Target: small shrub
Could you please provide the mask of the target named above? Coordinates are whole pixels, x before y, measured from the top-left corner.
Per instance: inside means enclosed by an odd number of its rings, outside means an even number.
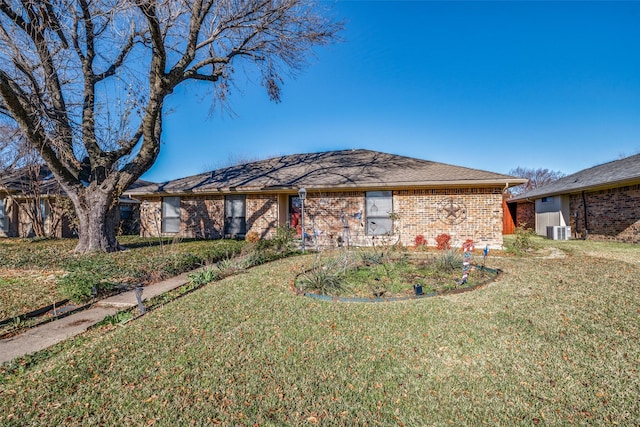
[[[240,259],[232,258],[227,258],[219,261],[216,265],[220,273],[225,274],[230,274],[240,270],[244,269],[246,264],[245,264],[244,260]]]
[[[132,312],[128,310],[122,310],[117,312],[113,315],[108,315],[100,322],[96,326],[110,325],[114,326],[125,323],[131,320],[133,316]]]
[[[437,249],[440,250],[447,250],[451,248],[450,241],[451,241],[451,237],[450,235],[446,233],[442,233],[436,237]]]
[[[276,230],[276,236],[271,239],[276,248],[280,250],[288,250],[291,245],[296,234],[296,230],[292,227],[287,225],[283,226],[279,226]]]
[[[358,254],[361,261],[363,263],[366,265],[382,265],[385,261],[385,257],[383,252],[377,252],[363,251]]]
[[[417,235],[414,240],[415,247],[418,248],[422,249],[426,248],[428,242],[426,238],[422,235]]]
[[[200,286],[214,281],[220,278],[220,271],[211,265],[207,266],[200,270],[189,274],[188,277],[190,283],[196,286]]]
[[[331,259],[323,264],[315,267],[311,270],[301,275],[298,281],[299,288],[304,291],[310,290],[325,295],[336,295],[345,290],[342,271],[339,260]]]
[[[250,231],[245,237],[245,239],[247,242],[254,243],[258,242],[260,239],[260,237],[258,233],[254,231]]]
[[[441,255],[437,259],[436,263],[437,267],[445,272],[450,272],[461,268],[462,264],[462,256],[460,252],[456,250],[448,249]]]
[[[532,242],[533,237],[536,235],[535,230],[526,227],[524,223],[515,228],[515,239],[512,245],[508,249],[516,253],[521,253],[529,250],[533,250],[537,249],[536,245]]]
[[[104,281],[102,274],[96,272],[82,271],[68,273],[58,281],[57,285],[61,293],[66,297],[77,303],[89,301],[94,296],[101,295],[109,292],[114,288],[114,284]]]

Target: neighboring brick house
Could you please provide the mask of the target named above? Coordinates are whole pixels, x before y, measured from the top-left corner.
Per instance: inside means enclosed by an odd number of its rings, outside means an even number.
[[[547,235],[546,226],[568,226],[574,238],[640,243],[640,154],[582,170],[539,188],[529,191],[509,200],[509,204],[517,204],[516,223],[526,222],[541,235]]]
[[[73,225],[73,206],[59,186],[49,169],[46,165],[32,165],[0,177],[0,237],[32,237],[36,234],[36,227],[41,227],[40,233],[48,237],[76,237]],[[119,201],[118,222],[121,234],[139,234],[139,213],[139,202],[123,196]],[[132,187],[151,184],[147,181],[137,181]],[[38,218],[35,224],[33,218]]]
[[[299,188],[305,188],[307,192],[304,208],[305,235],[317,239],[318,244],[337,246],[343,244],[370,245],[376,235],[388,243],[400,242],[404,245],[413,245],[416,235],[423,235],[431,245],[435,245],[435,237],[443,233],[451,235],[453,244],[459,244],[468,239],[495,247],[502,246],[503,193],[508,187],[525,183],[524,179],[490,172],[367,150],[345,150],[331,152],[291,155],[230,167],[171,181],[130,190],[126,194],[141,201],[141,236],[172,236],[210,238],[241,237],[253,231],[263,238],[273,236],[278,226],[289,225],[301,230],[301,201],[298,195]]]

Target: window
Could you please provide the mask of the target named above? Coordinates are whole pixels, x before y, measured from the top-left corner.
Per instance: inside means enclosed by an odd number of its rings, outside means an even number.
[[[8,227],[8,222],[5,215],[5,201],[1,199],[0,200],[0,231],[6,231]]]
[[[542,197],[541,200],[542,203],[552,203],[553,201],[553,197]]]
[[[50,214],[50,207],[46,200],[40,200],[40,217],[42,221],[43,224],[45,224]]]
[[[246,234],[246,195],[230,195],[225,197],[225,235],[235,237]]]
[[[180,197],[163,197],[162,202],[162,233],[178,233],[180,230]]]
[[[393,223],[391,218],[391,214],[393,211],[393,200],[391,191],[375,191],[366,193],[366,234],[371,236],[380,235],[391,234],[393,229],[392,227]]]
[[[121,204],[119,205],[120,215],[120,219],[123,220],[128,220],[132,218],[133,212],[133,206],[129,204]]]

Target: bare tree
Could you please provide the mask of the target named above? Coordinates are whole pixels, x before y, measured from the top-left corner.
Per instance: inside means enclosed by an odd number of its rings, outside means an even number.
[[[513,197],[514,196],[518,195],[530,190],[541,187],[549,183],[557,180],[565,176],[564,172],[554,171],[544,168],[533,169],[521,167],[518,167],[509,171],[507,174],[522,178],[525,178],[529,180],[526,184],[511,188],[510,191]]]
[[[279,101],[283,79],[301,69],[313,47],[333,42],[341,26],[323,15],[316,4],[303,0],[0,0],[0,121],[19,125],[26,139],[48,165],[73,204],[78,217],[78,252],[113,251],[119,248],[115,235],[117,201],[120,194],[154,164],[160,150],[164,101],[181,83],[192,82],[209,85],[212,102],[225,102],[233,85],[233,75],[245,65],[248,75],[258,77],[272,100]]]

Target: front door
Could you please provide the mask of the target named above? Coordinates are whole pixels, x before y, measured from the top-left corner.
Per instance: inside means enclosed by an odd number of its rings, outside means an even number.
[[[296,236],[302,236],[301,220],[302,208],[302,203],[301,199],[297,196],[289,196],[289,222],[290,226],[296,230]]]

